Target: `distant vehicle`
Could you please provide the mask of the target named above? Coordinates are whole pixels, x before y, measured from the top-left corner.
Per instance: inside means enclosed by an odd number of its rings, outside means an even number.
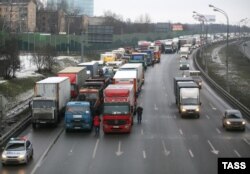
[[[129,64],[130,63],[141,63],[143,66],[144,70],[148,69],[147,68],[147,55],[148,57],[147,53],[132,53],[130,56]]]
[[[159,46],[149,46],[148,49],[153,51],[154,53],[154,62],[156,63],[160,63],[161,57],[161,51]]]
[[[175,51],[174,43],[173,40],[167,40],[169,41],[165,41],[164,46],[165,44],[165,53],[174,53]]]
[[[24,163],[26,164],[32,159],[33,155],[33,147],[31,141],[29,140],[25,137],[22,137],[18,138],[11,138],[9,142],[7,144],[2,153],[2,156],[1,161],[3,165],[8,164],[20,164]]]
[[[222,123],[223,127],[227,130],[232,129],[239,129],[243,131],[245,131],[245,126],[246,122],[244,118],[242,116],[241,112],[239,110],[231,109],[230,110],[226,110],[222,119]]]
[[[99,63],[97,62],[83,62],[85,63],[81,63],[76,66],[81,67],[86,67],[87,72],[88,76],[88,77],[92,77],[98,75]]]
[[[189,51],[189,47],[181,47],[179,52],[180,56],[180,58],[184,58],[188,59]]]
[[[147,66],[149,66],[153,64],[154,62],[154,52],[151,50],[143,50],[140,52],[145,53],[147,53]]]
[[[183,70],[189,70],[189,66],[190,66],[188,61],[180,61],[180,68],[178,69]]]
[[[202,88],[202,80],[200,75],[200,71],[199,71],[191,70],[193,71],[189,71],[189,76],[198,84],[200,89]]]

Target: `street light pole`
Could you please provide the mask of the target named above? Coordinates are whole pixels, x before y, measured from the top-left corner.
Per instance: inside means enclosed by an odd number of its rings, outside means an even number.
[[[240,24],[248,19],[249,18],[243,18],[245,19],[241,19],[239,22],[239,38],[241,41],[241,25]]]
[[[226,87],[228,92],[230,92],[229,83],[229,72],[228,57],[228,47],[229,31],[229,19],[227,13],[221,9],[214,6],[210,4],[209,7],[214,8],[212,9],[216,12],[218,12],[222,14],[226,17],[227,23],[227,30],[226,45]]]

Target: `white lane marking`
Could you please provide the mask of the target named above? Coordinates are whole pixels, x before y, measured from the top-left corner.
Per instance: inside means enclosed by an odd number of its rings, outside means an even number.
[[[163,150],[164,148],[164,153],[167,157],[170,153],[171,152],[166,149],[166,147],[165,142],[162,140]]]
[[[219,134],[221,134],[221,132],[217,127],[216,130],[218,133]]]
[[[192,158],[194,158],[194,154],[192,153],[191,149],[189,149],[189,153]]]
[[[209,104],[213,110],[217,110],[216,107],[214,107],[210,102]]]
[[[250,142],[245,138],[243,139],[245,143],[246,142],[249,146],[250,144]]]
[[[234,150],[234,152],[238,157],[242,157],[241,156],[237,150]]]
[[[142,128],[141,131],[141,135],[144,135],[144,132]]]
[[[147,152],[143,151],[143,158],[146,159],[146,153]]]
[[[207,119],[211,119],[210,118],[207,114],[206,117]]]
[[[44,152],[41,156],[40,158],[34,167],[31,172],[31,174],[35,174],[35,173],[39,166],[40,167],[42,163],[42,162],[47,154],[48,154],[49,151],[56,142],[64,130],[63,127],[59,132],[55,139],[54,139]]]
[[[218,155],[219,151],[215,149],[211,142],[209,140],[207,141],[212,150],[210,151],[213,153],[217,155]]]
[[[157,105],[156,107],[156,103],[154,106],[154,110],[158,110]]]
[[[183,133],[181,129],[179,129],[180,134],[183,135]]]
[[[121,150],[121,141],[119,141],[118,146],[118,148],[116,154],[118,156],[122,155],[123,153]]]
[[[72,155],[74,148],[76,144],[76,141],[72,146],[68,154],[69,156]]]
[[[96,155],[97,150],[99,143],[99,138],[98,138],[95,145],[92,157],[94,159]]]

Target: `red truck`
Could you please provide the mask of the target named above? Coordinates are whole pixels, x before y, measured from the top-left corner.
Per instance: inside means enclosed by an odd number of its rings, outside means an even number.
[[[104,91],[104,98],[103,119],[103,129],[104,133],[120,132],[121,133],[130,133],[132,128],[133,122],[133,116],[136,108],[136,104],[135,102],[133,85],[125,84],[110,84]]]
[[[87,77],[86,69],[83,67],[68,67],[64,69],[63,70],[58,72],[58,77],[69,77],[71,86],[71,98],[76,98],[78,95],[79,89],[84,83]]]

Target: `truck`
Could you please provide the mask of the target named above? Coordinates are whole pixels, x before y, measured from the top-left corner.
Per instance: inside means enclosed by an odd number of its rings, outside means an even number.
[[[199,118],[200,116],[200,110],[201,106],[200,97],[200,90],[198,85],[194,82],[179,82],[177,83],[176,92],[177,90],[176,94],[177,106],[181,117],[188,116],[196,116],[196,118]]]
[[[156,63],[160,63],[161,57],[161,51],[159,46],[149,46],[148,49],[153,51],[154,53],[154,62]]]
[[[141,50],[148,50],[148,48],[151,44],[151,42],[147,41],[138,41],[138,48]]]
[[[117,84],[113,85],[109,85],[104,91],[104,99],[103,120],[103,129],[104,133],[120,132],[121,133],[130,133],[132,128],[133,122],[133,118],[136,108],[136,101],[134,97],[134,86],[130,84]]]
[[[68,132],[71,130],[86,130],[91,131],[93,126],[93,113],[91,113],[90,104],[90,102],[84,101],[71,101],[67,103],[66,108],[64,120],[65,131]]]
[[[195,81],[201,90],[202,87],[202,81],[200,73],[200,71],[196,70],[194,70],[190,71],[192,70],[189,71],[189,75],[194,81],[194,83]]]
[[[154,63],[154,52],[151,50],[142,50],[139,52],[144,53],[148,54],[147,55],[147,66],[152,66]]]
[[[105,87],[105,86],[104,82],[98,81],[94,82],[95,81],[90,82],[85,82],[84,86],[81,89],[80,87],[78,101],[86,101],[90,103],[91,112],[94,113],[99,112],[99,114],[102,110],[103,98],[103,91]]]
[[[98,75],[99,63],[97,62],[83,62],[85,63],[80,63],[76,66],[81,67],[86,67],[86,69],[88,77],[92,77]]]
[[[87,77],[86,67],[68,67],[58,72],[58,77],[68,77],[70,79],[71,89],[71,98],[76,98],[78,96],[79,90],[80,87],[83,86],[84,83]]]
[[[177,83],[180,82],[193,82],[194,80],[190,77],[174,77],[173,82],[174,86],[173,86],[175,97],[177,94]],[[177,103],[177,97],[176,99],[176,105]]]
[[[179,52],[180,58],[183,58],[188,59],[188,56],[190,53],[189,47],[181,47]]]
[[[165,49],[165,53],[174,53],[175,52],[174,43],[172,39],[170,40],[166,40],[164,43]]]
[[[117,56],[116,53],[112,52],[107,52],[103,54],[101,54],[101,56],[100,60],[104,62],[105,63],[112,61],[116,61],[117,60]]]
[[[119,68],[119,71],[127,71],[136,70],[137,74],[138,84],[140,87],[144,84],[145,81],[144,72],[142,65],[138,63],[129,63],[125,64]]]
[[[148,57],[147,53],[132,53],[130,56],[129,64],[130,63],[141,63],[143,66],[144,70],[148,69],[147,68],[147,55]]]
[[[67,102],[70,101],[70,79],[67,77],[50,77],[43,80],[36,82],[34,90],[34,96],[35,96],[30,104],[31,109],[32,113],[32,124],[33,128],[35,128],[39,125],[44,124],[53,124],[55,127],[60,120],[60,118],[64,113]]]
[[[138,83],[139,81],[137,77],[138,77],[137,75],[137,71],[135,70],[131,70],[127,71],[117,71],[114,77],[113,78],[113,84],[132,84],[133,86],[135,99],[138,96],[141,90],[141,88]]]

